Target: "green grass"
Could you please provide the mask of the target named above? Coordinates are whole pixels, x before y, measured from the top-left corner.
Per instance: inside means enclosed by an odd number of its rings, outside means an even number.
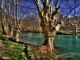
[[[6,36],[3,36],[0,32],[0,40],[2,40],[3,45],[4,43],[5,51],[3,55],[10,58],[10,60],[26,60],[26,56],[24,52],[24,45],[23,44],[19,44],[8,40]]]
[[[26,56],[25,54],[23,57],[24,45],[16,43],[9,41],[3,41],[4,47],[5,45],[5,49],[4,56],[10,57],[9,58],[12,60],[20,60],[18,59],[24,60]],[[24,56],[25,56],[25,57],[24,58]]]

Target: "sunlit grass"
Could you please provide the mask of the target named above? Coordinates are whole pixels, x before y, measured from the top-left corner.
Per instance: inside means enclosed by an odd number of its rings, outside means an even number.
[[[24,55],[23,57],[24,45],[16,43],[9,41],[3,41],[3,43],[5,46],[5,50],[4,55],[8,57],[12,60],[14,60],[25,59],[26,56]],[[24,58],[24,56],[25,56],[25,57]]]
[[[4,51],[3,55],[10,58],[10,60],[25,60],[26,58],[26,56],[24,52],[24,45],[23,44],[19,44],[8,40],[6,36],[3,36],[0,32],[0,40],[2,40],[2,44],[3,42],[5,49],[5,53]]]

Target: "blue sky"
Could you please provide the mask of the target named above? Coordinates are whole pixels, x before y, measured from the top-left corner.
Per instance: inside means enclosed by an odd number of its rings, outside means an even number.
[[[60,6],[62,7],[59,9],[60,12],[66,15],[70,12],[70,9],[71,11],[74,7],[74,2],[76,2],[76,5],[80,4],[80,0],[60,0],[59,5]],[[27,6],[25,5],[35,7],[35,5],[34,0],[28,0],[28,2],[25,2],[27,3],[23,5]],[[75,13],[76,16],[80,16],[80,10],[79,12],[80,7],[80,6],[76,8],[76,15]],[[73,16],[74,14],[74,9],[70,15],[71,16]],[[57,0],[54,0],[53,3],[53,8],[54,6],[54,5]],[[24,2],[24,1],[23,0],[23,2]],[[69,2],[66,2],[67,1]],[[35,9],[35,11],[36,11],[36,10]]]
[[[20,0],[19,4],[23,6],[25,6],[25,7],[22,7],[20,6],[18,7],[19,16],[21,14],[27,16],[27,15],[32,15],[33,13],[36,13],[37,11],[36,7],[35,7],[35,3],[34,0],[28,0],[28,1],[27,0]],[[60,0],[59,4],[62,7],[59,9],[60,12],[66,15],[70,12],[70,10],[74,8],[74,1],[78,1],[76,2],[76,5],[80,4],[80,0]],[[79,10],[80,9],[80,6],[76,8],[76,15],[79,15],[80,16],[80,11]],[[72,11],[72,13],[70,14],[72,16],[74,15],[74,11]],[[54,2],[53,2],[53,8],[56,1],[56,0],[54,0]],[[10,0],[4,0],[6,1],[9,2]],[[29,9],[31,7],[31,8],[35,8],[35,9]],[[1,4],[1,0],[0,0],[0,4]],[[69,1],[69,2],[65,2],[65,1]],[[29,8],[25,8],[25,7],[29,7]],[[12,6],[12,3],[11,3]],[[11,11],[13,10],[13,9]],[[12,1],[12,0],[11,1]]]

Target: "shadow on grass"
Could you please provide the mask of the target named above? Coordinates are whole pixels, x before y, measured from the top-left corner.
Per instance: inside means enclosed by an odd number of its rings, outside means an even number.
[[[32,60],[31,57],[32,56],[29,56],[28,51],[27,47],[28,49],[27,45],[26,43],[24,51],[27,58],[27,60]]]

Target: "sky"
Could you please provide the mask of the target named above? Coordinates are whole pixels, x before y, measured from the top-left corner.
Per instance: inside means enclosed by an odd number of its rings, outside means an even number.
[[[34,13],[37,13],[37,9],[34,0],[20,0],[19,5],[22,5],[18,7],[18,15],[22,15],[22,16],[26,17],[28,14],[30,16],[33,15]],[[60,0],[60,2],[59,2],[59,6],[61,6],[61,8],[59,10],[60,13],[64,14],[66,16],[70,12],[70,10],[72,10],[74,8],[74,2],[76,2],[76,5],[80,4],[80,0]],[[80,10],[80,6],[76,8],[76,14],[75,14],[76,16],[80,16],[80,11],[79,10]],[[72,13],[69,16],[74,16],[74,11],[72,11]],[[58,0],[55,0],[53,1],[53,8],[54,8],[54,4],[55,4],[55,2]],[[6,1],[9,2],[10,0],[5,0]],[[13,8],[11,8],[11,11],[13,10]],[[0,4],[1,4],[1,0],[0,0]],[[30,8],[34,8],[34,9],[30,9]],[[65,2],[65,1],[68,1],[68,2]],[[22,7],[22,6],[25,6],[25,7]],[[29,8],[26,8],[26,7],[29,7]],[[12,6],[12,3],[11,3]],[[12,0],[11,1],[12,1]]]
[[[74,2],[76,2],[76,5],[80,4],[80,0],[60,0],[59,5],[60,6],[62,7],[59,9],[59,13],[60,12],[66,16],[74,7]],[[27,5],[28,6],[32,6],[30,7],[35,8],[35,4],[34,0],[27,0],[29,1],[24,4],[26,6]],[[75,9],[76,11],[75,17],[76,16],[80,16],[80,12],[79,9],[80,11],[80,6],[79,6]],[[69,16],[74,16],[74,10],[73,10]],[[57,0],[54,0],[53,3],[53,8],[54,6],[54,5]],[[34,9],[35,12],[38,10]],[[23,0],[21,1],[25,2]]]

